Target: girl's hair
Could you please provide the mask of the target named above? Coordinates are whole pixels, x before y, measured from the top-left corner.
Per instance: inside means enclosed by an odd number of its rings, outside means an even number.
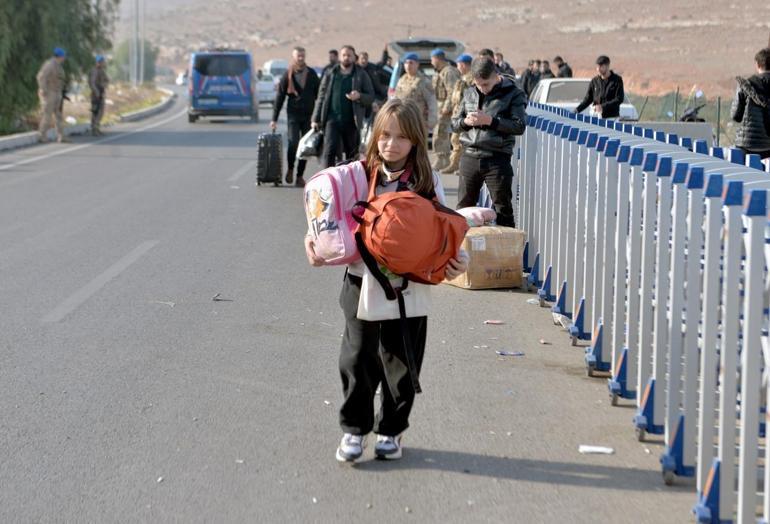
[[[378,141],[387,121],[391,117],[395,117],[402,132],[412,142],[412,147],[408,155],[407,165],[411,165],[414,188],[416,192],[425,195],[434,193],[433,172],[428,156],[426,128],[420,110],[414,102],[397,99],[391,99],[379,110],[373,125],[372,135],[366,150],[366,163],[370,168],[379,170],[383,162],[379,154]]]

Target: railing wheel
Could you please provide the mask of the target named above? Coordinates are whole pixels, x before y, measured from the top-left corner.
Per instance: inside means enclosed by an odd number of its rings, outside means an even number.
[[[636,428],[635,429],[635,433],[638,441],[640,442],[644,442],[646,438],[646,432],[644,428],[638,427]]]

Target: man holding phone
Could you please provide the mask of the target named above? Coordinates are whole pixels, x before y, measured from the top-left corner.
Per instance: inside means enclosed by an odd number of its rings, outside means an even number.
[[[482,185],[486,183],[492,198],[499,226],[515,227],[512,202],[513,169],[511,162],[516,135],[523,135],[526,125],[526,95],[509,79],[498,74],[494,60],[487,57],[478,57],[472,60],[471,71],[474,85],[465,90],[462,101],[452,120],[453,131],[461,134],[460,141],[464,148],[459,167],[458,209],[476,206]]]
[[[326,168],[336,164],[337,151],[340,143],[346,159],[356,158],[359,147],[359,133],[365,122],[367,111],[374,101],[375,95],[371,79],[365,70],[356,64],[356,53],[352,46],[347,45],[340,48],[340,62],[331,68],[322,78],[312,118],[312,127],[317,130],[322,129],[324,133],[324,145],[323,156]]]

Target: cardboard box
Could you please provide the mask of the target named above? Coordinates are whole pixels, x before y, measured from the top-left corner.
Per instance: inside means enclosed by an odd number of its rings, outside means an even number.
[[[485,289],[523,287],[523,254],[526,235],[524,231],[507,227],[489,226],[482,227],[472,227],[467,233],[463,243],[463,247],[470,257],[467,272],[452,280],[444,280],[447,284],[467,289]]]

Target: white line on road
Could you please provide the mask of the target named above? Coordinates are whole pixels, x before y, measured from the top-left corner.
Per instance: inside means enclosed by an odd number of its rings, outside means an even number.
[[[96,145],[113,141],[141,132],[158,127],[178,118],[187,113],[187,108],[165,119],[134,130],[123,132],[85,144],[79,145],[56,151],[43,155],[24,159],[14,163],[0,166],[0,171],[8,170],[13,168],[46,159],[58,156],[76,151]]]
[[[250,161],[245,164],[226,180],[229,182],[236,182],[242,176],[250,171],[254,170],[256,167],[256,161]]]
[[[104,286],[119,275],[159,243],[158,240],[144,242],[132,251],[90,282],[66,299],[47,315],[41,319],[43,323],[55,323],[61,320],[85,302],[96,293]]]

